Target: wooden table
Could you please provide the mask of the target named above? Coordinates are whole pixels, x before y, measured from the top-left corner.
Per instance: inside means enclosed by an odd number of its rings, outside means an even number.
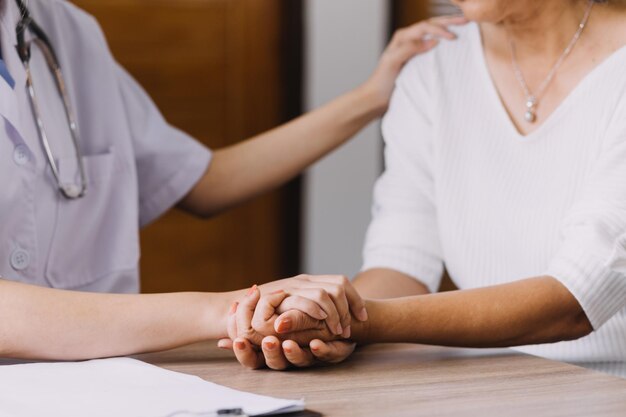
[[[333,367],[280,372],[266,370],[252,371],[243,369],[232,358],[231,354],[214,348],[214,343],[203,343],[171,351],[137,356],[141,360],[172,370],[196,375],[213,382],[241,390],[284,398],[305,398],[307,408],[329,416],[385,416],[521,416],[528,417],[551,416],[626,416],[626,380],[590,371],[576,366],[525,355],[509,350],[484,350],[454,349],[409,345],[375,345],[359,349],[348,362]]]

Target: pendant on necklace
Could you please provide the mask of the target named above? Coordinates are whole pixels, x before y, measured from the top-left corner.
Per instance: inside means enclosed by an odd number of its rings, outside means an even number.
[[[578,26],[578,29],[556,62],[552,67],[546,77],[533,94],[530,89],[526,81],[519,65],[517,61],[515,44],[510,36],[509,41],[511,52],[511,57],[514,74],[523,90],[526,97],[526,111],[524,114],[524,120],[529,123],[534,123],[537,119],[537,111],[538,101],[551,83],[565,59],[568,57],[581,36],[588,22],[593,5],[597,2],[593,0],[588,0],[588,4],[584,15]]]
[[[537,101],[535,97],[531,96],[527,98],[526,105],[527,110],[526,111],[524,115],[524,119],[529,123],[533,123],[537,120],[536,111]]]

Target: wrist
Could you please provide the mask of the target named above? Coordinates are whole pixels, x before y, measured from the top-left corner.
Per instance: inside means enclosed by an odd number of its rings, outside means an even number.
[[[202,293],[202,329],[204,329],[203,339],[218,339],[228,337],[228,329],[227,329],[229,313],[233,304],[243,296],[244,291],[232,291],[234,292],[216,293]]]
[[[366,309],[368,313],[368,320],[364,321],[358,321],[353,318],[351,340],[359,344],[372,343],[376,343],[376,338],[373,333],[372,329],[376,327],[376,324],[379,320],[381,306],[379,301],[373,300],[364,300]]]
[[[377,88],[371,82],[367,82],[353,90],[353,94],[360,105],[365,106],[364,110],[366,114],[373,119],[382,117],[388,108],[389,102],[388,98]]]
[[[365,303],[369,318],[366,322],[360,322],[353,326],[353,334],[352,339],[358,343],[379,343],[410,342],[407,338],[405,324],[402,316],[408,314],[402,299],[383,299],[381,300],[366,300]]]

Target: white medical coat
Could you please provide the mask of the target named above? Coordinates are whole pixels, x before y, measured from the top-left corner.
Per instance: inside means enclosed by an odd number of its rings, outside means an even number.
[[[89,291],[126,293],[138,291],[139,228],[155,219],[185,196],[206,170],[211,158],[210,151],[184,133],[168,124],[144,91],[113,59],[98,24],[92,17],[64,0],[28,0],[28,6],[32,15],[49,37],[56,51],[78,122],[88,181],[87,196],[78,200],[67,200],[60,195],[43,151],[27,95],[25,70],[16,52],[16,28],[19,12],[14,0],[4,0],[2,8],[0,34],[3,57],[16,84],[14,90],[0,77],[0,233],[0,277],[42,286]],[[40,51],[33,46],[32,68],[35,87],[53,154],[58,163],[62,179],[66,182],[79,180],[74,152],[61,100]]]

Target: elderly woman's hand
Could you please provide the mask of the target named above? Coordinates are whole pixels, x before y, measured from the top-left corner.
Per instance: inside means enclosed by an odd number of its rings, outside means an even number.
[[[255,369],[265,366],[277,370],[283,370],[291,366],[303,367],[312,365],[317,362],[330,363],[341,362],[353,352],[355,344],[337,340],[339,336],[332,334],[323,320],[316,319],[298,310],[289,309],[280,316],[278,312],[294,304],[291,296],[281,290],[262,296],[257,288],[253,287],[246,297],[234,306],[229,317],[229,337],[235,342],[233,347],[229,340],[220,340],[220,346],[228,348],[232,347],[238,360],[245,367]],[[286,328],[284,323],[291,323]]]
[[[370,78],[362,87],[368,91],[368,95],[380,103],[381,114],[386,111],[394,88],[395,80],[406,63],[415,56],[426,52],[432,49],[438,44],[440,39],[455,40],[457,35],[448,30],[448,26],[465,24],[469,21],[464,16],[445,16],[425,20],[403,29],[398,30],[385,50],[375,71]]]
[[[281,305],[278,311],[282,313],[291,310],[299,310],[318,320],[325,320],[331,333],[349,338],[352,316],[361,321],[367,320],[367,313],[364,302],[347,277],[340,275],[329,275],[319,276],[301,275],[296,277],[272,282],[259,287],[264,295],[280,289],[289,295]],[[289,320],[281,321],[284,331],[288,331]]]

